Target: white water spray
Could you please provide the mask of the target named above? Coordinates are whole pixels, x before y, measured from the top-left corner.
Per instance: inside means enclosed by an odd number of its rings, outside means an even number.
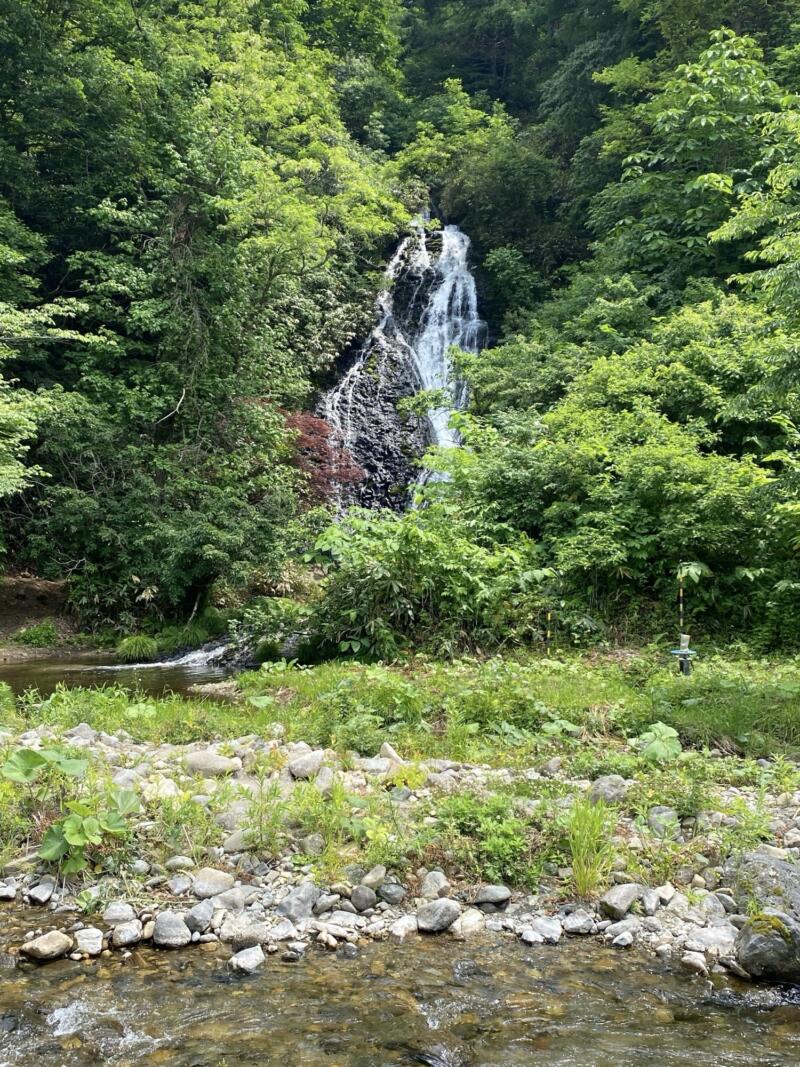
[[[355,399],[367,359],[376,352],[391,352],[407,366],[414,393],[440,389],[447,395],[448,403],[427,412],[430,442],[438,447],[456,447],[459,443],[458,435],[449,425],[452,412],[466,407],[467,393],[465,385],[456,379],[451,357],[452,346],[472,354],[479,351],[485,336],[485,325],[478,316],[476,284],[468,265],[470,240],[455,224],[429,235],[421,224],[398,248],[387,268],[389,284],[380,294],[377,301],[378,323],[359,353],[353,365],[336,386],[324,398],[322,413],[334,432],[334,439],[341,448],[352,452],[358,443],[359,428],[354,422]],[[396,309],[393,287],[403,283],[403,313]]]

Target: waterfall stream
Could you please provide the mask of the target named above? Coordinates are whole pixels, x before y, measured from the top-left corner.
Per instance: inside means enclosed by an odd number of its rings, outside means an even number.
[[[456,380],[449,351],[453,345],[469,353],[479,352],[487,329],[478,314],[476,284],[468,264],[470,240],[455,224],[429,234],[421,224],[399,245],[387,268],[388,283],[377,299],[377,325],[340,381],[323,399],[320,411],[333,430],[332,445],[348,452],[365,472],[365,481],[353,489],[340,491],[340,504],[358,502],[370,506],[403,506],[407,501],[407,487],[421,478],[414,461],[428,445],[457,447],[459,438],[449,424],[452,411],[465,408],[467,397],[465,384]],[[423,425],[409,428],[396,412],[397,400],[427,390],[442,390],[448,402],[429,411]]]

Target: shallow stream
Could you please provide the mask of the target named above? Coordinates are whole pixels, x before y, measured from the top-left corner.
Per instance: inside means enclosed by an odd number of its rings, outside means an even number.
[[[432,1067],[628,1067],[702,1067],[789,1067],[800,1063],[800,1006],[754,987],[689,977],[652,960],[574,939],[562,946],[529,948],[504,938],[458,945],[448,937],[366,947],[353,960],[311,949],[305,960],[290,965],[270,956],[261,971],[248,978],[231,976],[226,967],[226,949],[213,945],[174,952],[142,950],[123,963],[118,957],[85,963],[68,961],[8,969],[9,958],[0,956],[0,1066],[84,1067],[97,1064],[211,1067],[284,1064],[288,1067],[381,1067],[422,1064]],[[17,940],[43,913],[0,911],[4,942]]]

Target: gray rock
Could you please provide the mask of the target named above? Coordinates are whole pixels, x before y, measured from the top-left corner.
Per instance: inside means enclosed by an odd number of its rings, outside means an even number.
[[[325,850],[326,844],[325,839],[321,833],[311,833],[302,839],[301,845],[303,853],[308,856],[320,856]]]
[[[404,915],[399,918],[390,926],[389,931],[390,936],[395,942],[403,942],[407,936],[418,931],[418,925],[416,916],[412,915]]]
[[[204,899],[189,910],[184,916],[184,920],[189,930],[193,933],[204,933],[209,929],[213,917],[214,909],[213,903],[211,899]]]
[[[126,902],[122,901],[110,902],[104,911],[102,916],[103,920],[107,925],[112,927],[135,920],[137,916],[136,912],[132,906]]]
[[[243,889],[239,887],[235,887],[210,898],[212,904],[215,910],[225,910],[231,913],[239,913],[243,911],[246,905],[246,898]]]
[[[188,753],[186,757],[186,766],[189,773],[207,777],[226,776],[242,770],[242,761],[237,757],[230,758],[221,755],[212,749],[206,749]]]
[[[375,891],[378,891],[385,881],[387,873],[385,865],[376,865],[370,871],[365,874],[361,880],[361,884],[366,887]]]
[[[754,978],[778,982],[800,982],[800,924],[794,917],[773,909],[769,909],[751,918],[739,932],[735,944],[735,954],[738,964]]]
[[[661,905],[661,898],[658,891],[654,889],[645,888],[641,895],[642,905],[642,909],[645,915],[652,916],[656,913]]]
[[[245,829],[240,828],[235,830],[225,838],[222,845],[223,851],[228,854],[240,853],[250,851],[253,847],[253,838],[251,832]]]
[[[563,930],[568,934],[579,935],[587,935],[593,932],[595,923],[594,916],[583,909],[577,909],[565,917],[562,921]]]
[[[320,770],[324,759],[324,750],[317,750],[311,752],[305,753],[288,762],[288,768],[290,773],[294,779],[306,780],[314,778]]]
[[[322,893],[312,881],[305,881],[290,891],[278,905],[276,910],[279,914],[288,918],[295,923],[312,917],[314,906]]]
[[[166,911],[158,914],[155,920],[153,935],[154,944],[161,947],[170,948],[180,948],[190,943],[192,939],[192,932],[187,925],[182,914],[171,911]]]
[[[641,897],[642,887],[634,882],[612,886],[600,900],[600,906],[603,913],[614,919],[622,919],[627,914],[634,903]]]
[[[678,813],[672,808],[665,806],[655,806],[650,809],[647,819],[648,825],[654,836],[664,839],[679,837],[681,828]]]
[[[42,879],[42,880],[28,891],[28,895],[30,903],[39,906],[43,906],[49,902],[53,895],[55,887],[53,878]]]
[[[207,867],[200,870],[193,879],[192,888],[194,895],[199,899],[211,898],[225,892],[234,886],[235,878],[231,873]]]
[[[747,913],[755,900],[761,909],[774,909],[800,922],[800,866],[775,857],[773,853],[764,846],[730,861],[725,867],[725,882],[731,888],[740,912]]]
[[[532,930],[536,934],[541,938],[543,942],[550,944],[557,944],[561,938],[563,931],[561,922],[557,918],[537,917],[531,923],[528,929]]]
[[[619,775],[613,774],[598,778],[592,784],[588,792],[589,799],[593,804],[602,801],[608,804],[617,804],[623,800],[629,787],[629,783]]]
[[[426,900],[432,900],[442,896],[446,896],[450,889],[450,884],[443,872],[434,870],[429,872],[423,880],[420,889],[420,896]]]
[[[22,945],[21,952],[29,958],[44,961],[57,959],[66,955],[73,947],[73,939],[62,931],[52,931],[32,939]]]
[[[100,954],[103,949],[103,931],[94,927],[86,927],[77,931],[74,936],[75,948],[78,951],[89,956],[96,956]]]
[[[231,957],[228,963],[229,968],[235,972],[245,974],[252,974],[264,964],[266,957],[260,945],[254,945],[254,946],[241,950]]]
[[[193,859],[187,856],[179,855],[175,855],[166,861],[165,865],[165,869],[170,872],[191,870],[195,867],[195,863]]]
[[[323,764],[320,768],[314,780],[315,788],[324,796],[328,796],[332,789],[335,779],[335,775],[333,769]]]
[[[0,882],[0,901],[11,901],[15,899],[17,894],[16,886],[6,883]]]
[[[116,925],[113,929],[112,938],[112,944],[116,947],[124,947],[137,943],[142,940],[143,930],[142,923],[137,919]]]
[[[631,946],[634,940],[634,934],[632,930],[626,930],[614,937],[611,943],[613,947],[620,948],[626,948]]]
[[[447,898],[439,898],[425,903],[418,908],[416,915],[418,929],[423,932],[436,933],[449,929],[461,914],[461,908],[457,901]]]
[[[474,901],[476,905],[482,905],[487,904],[497,906],[502,906],[507,904],[511,897],[511,890],[502,885],[485,885],[480,888],[477,893]]]
[[[485,929],[486,921],[484,914],[476,908],[469,907],[464,910],[459,917],[449,928],[450,934],[457,940],[462,941],[481,933]]]
[[[170,892],[175,896],[181,896],[187,894],[192,887],[193,881],[192,877],[184,873],[180,873],[175,875],[168,881],[167,886]]]
[[[377,903],[377,895],[372,889],[362,884],[354,887],[351,894],[350,900],[357,911],[362,912],[375,907]]]
[[[220,940],[233,945],[234,949],[239,950],[265,944],[270,940],[270,930],[265,922],[253,922],[244,916],[234,916],[226,919],[219,931]]]
[[[705,976],[708,975],[708,965],[705,957],[701,952],[688,951],[681,958],[681,965],[688,971]]]
[[[386,882],[378,889],[377,894],[380,899],[392,906],[398,905],[402,902],[406,895],[406,891],[404,887],[398,883],[394,883]]]

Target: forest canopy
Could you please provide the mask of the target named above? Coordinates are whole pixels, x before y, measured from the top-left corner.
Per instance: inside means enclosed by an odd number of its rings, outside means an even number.
[[[208,600],[278,585],[290,559],[312,558],[329,572],[313,608],[313,625],[323,646],[388,657],[417,639],[444,650],[541,639],[548,611],[572,639],[594,634],[652,635],[671,614],[677,577],[688,575],[697,625],[768,646],[797,643],[800,582],[800,0],[225,0],[221,2],[70,0],[61,3],[0,4],[0,514],[5,567],[70,580],[71,604],[86,622],[134,629],[145,618],[185,618]],[[425,206],[470,234],[491,343],[478,357],[460,357],[473,399],[458,423],[465,445],[425,460],[449,476],[428,486],[423,506],[402,515],[356,513],[331,528],[324,431],[308,419],[338,356],[367,332],[386,257],[414,214]]]

